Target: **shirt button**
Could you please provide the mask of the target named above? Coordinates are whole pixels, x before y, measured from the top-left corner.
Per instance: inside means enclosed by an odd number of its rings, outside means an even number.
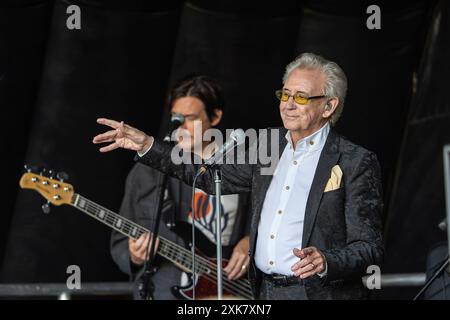
[[[278,214],[282,214],[282,210],[278,210],[277,214],[278,212]]]
[[[294,165],[297,165],[298,163],[295,159],[293,162]]]
[[[272,239],[276,238],[274,237],[276,236],[272,234],[270,237]]]
[[[273,261],[269,261],[269,264],[272,265],[275,263]]]
[[[287,191],[288,190],[291,188],[288,186],[285,187]]]
[[[311,144],[309,145],[314,145],[314,141],[312,140],[311,139],[309,143]]]

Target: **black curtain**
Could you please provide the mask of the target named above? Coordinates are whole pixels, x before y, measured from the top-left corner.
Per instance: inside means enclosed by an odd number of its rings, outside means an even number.
[[[93,4],[77,2],[81,9],[81,30],[69,30],[66,25],[68,1],[55,1],[41,81],[25,158],[25,163],[42,165],[48,168],[69,173],[75,191],[113,210],[119,207],[126,175],[133,163],[131,154],[126,152],[102,155],[91,142],[93,137],[101,128],[94,123],[96,118],[102,116],[125,120],[151,132],[158,131],[173,49],[176,36],[178,8],[143,8],[138,4],[134,7],[129,5],[122,10],[116,7],[107,7],[106,2]],[[27,190],[21,190],[17,195],[16,204],[3,267],[3,280],[10,282],[65,281],[67,266],[73,264],[81,266],[83,281],[95,280],[99,281],[120,278],[118,270],[114,266],[109,253],[109,229],[69,206],[53,208],[51,215],[44,215],[39,207],[45,202],[38,194]]]
[[[0,105],[2,112],[2,125],[0,125],[0,134],[2,138],[2,169],[3,184],[1,200],[3,209],[0,218],[0,263],[3,257],[12,215],[18,189],[18,183],[22,169],[34,112],[35,102],[38,90],[50,22],[52,7],[52,1],[21,1],[17,0],[10,3],[4,3],[0,10]]]
[[[355,9],[346,6],[324,9],[323,2],[310,2],[311,6],[302,10],[297,52],[314,52],[334,59],[344,70],[348,78],[348,91],[343,113],[337,125],[337,130],[351,140],[375,152],[378,157],[382,167],[384,185],[389,191],[394,165],[396,160],[410,100],[413,75],[419,56],[427,21],[426,16],[429,4],[422,1],[410,2],[399,9],[393,4],[380,4],[382,11],[382,26],[380,30],[369,30],[366,26],[367,15],[353,15]],[[360,12],[365,12],[364,6],[356,5]],[[386,202],[390,198],[387,192]],[[324,1],[327,5],[330,1]]]
[[[268,126],[281,125],[274,91],[280,87],[282,70],[295,54],[295,40],[298,30],[298,1],[282,0],[274,7],[273,2],[263,1],[256,6],[252,3],[237,1],[191,1],[186,3],[181,14],[180,25],[171,75],[171,85],[189,73],[204,73],[216,78],[223,87],[225,99],[225,111],[221,126],[223,128],[264,128]],[[167,123],[167,114],[162,123]]]
[[[450,104],[448,100],[447,84],[450,67],[448,60],[450,53],[450,4],[446,1],[441,1],[434,11],[433,23],[429,27],[429,32],[425,49],[417,77],[417,91],[413,99],[409,113],[401,148],[401,155],[398,162],[394,187],[391,194],[392,198],[386,229],[387,254],[384,269],[388,272],[424,272],[428,252],[435,243],[446,240],[446,233],[438,229],[438,225],[446,216],[445,206],[442,150],[444,145],[450,143]],[[418,290],[413,288],[407,292],[409,299],[413,297]],[[390,296],[395,297],[398,293],[392,292]]]

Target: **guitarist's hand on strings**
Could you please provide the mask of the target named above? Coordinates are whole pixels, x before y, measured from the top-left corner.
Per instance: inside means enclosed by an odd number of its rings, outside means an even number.
[[[93,143],[96,144],[112,142],[110,144],[104,147],[100,148],[100,152],[108,152],[120,148],[136,151],[142,153],[148,150],[152,144],[153,140],[153,137],[149,136],[143,132],[122,122],[103,118],[97,119],[97,123],[108,126],[113,129],[98,135],[93,138]]]
[[[248,254],[249,250],[249,236],[246,236],[240,240],[236,245],[233,250],[232,255],[227,265],[223,270],[228,274],[228,280],[234,280],[238,279],[247,273],[249,265],[250,259]]]
[[[147,248],[147,244],[149,244],[148,249],[149,251],[151,247],[152,239],[149,241],[150,234],[148,233],[143,234],[136,240],[132,238],[129,238],[128,244],[130,256],[131,261],[136,265],[140,266],[145,262],[145,258],[149,259],[149,254],[146,254]],[[159,244],[159,239],[157,238],[155,245],[154,253],[156,252]]]

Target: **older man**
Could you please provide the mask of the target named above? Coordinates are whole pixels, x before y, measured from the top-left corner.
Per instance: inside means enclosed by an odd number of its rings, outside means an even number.
[[[221,166],[223,173],[223,193],[252,192],[252,220],[250,234],[250,252],[251,262],[250,277],[256,298],[265,299],[362,299],[368,296],[361,280],[368,266],[381,263],[383,252],[381,225],[382,197],[379,163],[373,153],[341,137],[333,128],[343,109],[347,86],[346,76],[338,65],[315,54],[304,53],[288,65],[283,80],[283,88],[275,93],[280,100],[280,112],[284,127],[280,129],[279,149],[282,153],[273,175],[262,175],[261,170],[266,166],[259,162],[255,164],[226,164]],[[110,126],[114,129],[95,137],[93,143],[113,142],[99,151],[106,152],[120,147],[137,151],[139,161],[191,183],[198,167],[194,165],[174,165],[170,160],[170,151],[165,145],[133,127],[109,119],[99,119],[98,123]],[[198,185],[207,192],[214,193],[212,174],[208,173],[198,178]]]

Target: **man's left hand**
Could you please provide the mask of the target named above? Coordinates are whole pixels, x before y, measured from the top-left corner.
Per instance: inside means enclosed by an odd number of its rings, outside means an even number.
[[[295,256],[299,257],[300,261],[294,264],[291,269],[296,277],[303,279],[307,278],[318,273],[322,273],[325,269],[326,263],[325,257],[317,248],[313,247],[309,247],[301,249],[294,248],[293,252]]]

